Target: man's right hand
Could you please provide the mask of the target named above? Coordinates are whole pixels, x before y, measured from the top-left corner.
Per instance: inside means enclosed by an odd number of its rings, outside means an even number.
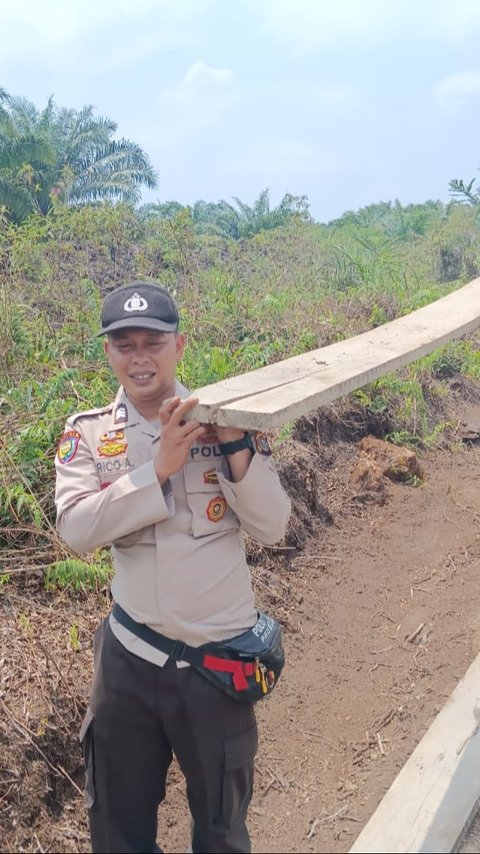
[[[154,459],[155,470],[159,481],[161,485],[167,481],[169,477],[182,469],[186,462],[193,444],[203,434],[205,427],[196,421],[185,422],[185,415],[198,404],[198,398],[189,398],[183,401],[177,396],[164,401],[159,411],[159,417],[162,427],[159,447]]]

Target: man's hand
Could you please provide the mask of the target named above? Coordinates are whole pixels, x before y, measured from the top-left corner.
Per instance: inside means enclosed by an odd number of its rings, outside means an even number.
[[[197,421],[184,421],[186,414],[198,404],[198,398],[189,398],[183,401],[177,396],[164,401],[159,411],[159,417],[162,427],[160,442],[157,453],[154,458],[155,471],[161,486],[172,475],[182,469],[186,462],[193,444],[203,433],[206,428]]]

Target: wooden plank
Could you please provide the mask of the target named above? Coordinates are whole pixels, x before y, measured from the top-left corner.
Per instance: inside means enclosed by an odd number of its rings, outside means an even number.
[[[456,851],[477,809],[480,796],[480,657],[478,655],[408,760],[350,850],[351,854],[393,854],[397,852],[449,852]]]
[[[480,327],[480,277],[456,291],[416,311],[362,334],[328,346],[197,390],[194,394],[199,397],[199,403],[189,416],[205,423],[212,422],[221,425],[263,430],[280,426],[337,399],[385,374],[403,367],[413,361],[430,353],[442,345]]]

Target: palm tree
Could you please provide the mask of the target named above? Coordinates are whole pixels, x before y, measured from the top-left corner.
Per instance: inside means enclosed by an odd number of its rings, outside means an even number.
[[[147,156],[138,145],[126,139],[112,140],[118,125],[109,118],[93,116],[93,106],[85,106],[80,111],[57,107],[51,97],[42,111],[38,111],[33,103],[21,97],[12,96],[0,89],[0,205],[7,209],[12,220],[18,222],[31,212],[48,213],[55,195],[68,204],[92,202],[103,200],[119,200],[134,203],[140,199],[140,187],[155,188],[156,176]]]
[[[237,240],[250,237],[258,232],[286,225],[293,217],[303,222],[311,222],[307,196],[296,196],[286,193],[276,208],[270,208],[269,197],[269,190],[265,189],[251,207],[234,196],[235,206],[224,200],[220,200],[216,203],[197,200],[192,207],[183,207],[177,202],[168,202],[145,206],[141,209],[142,217],[150,219],[173,219],[182,209],[190,212],[193,230],[200,234],[214,234]]]
[[[249,237],[261,231],[278,227],[286,224],[291,217],[300,214],[302,219],[308,219],[308,204],[305,197],[295,197],[287,193],[276,208],[271,208],[268,188],[261,192],[257,200],[250,206],[242,202],[238,197],[233,197],[238,209],[239,229],[241,237]]]

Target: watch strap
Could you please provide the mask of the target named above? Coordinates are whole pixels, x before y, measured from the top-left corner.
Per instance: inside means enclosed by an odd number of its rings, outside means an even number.
[[[246,431],[241,439],[224,443],[219,443],[219,449],[222,455],[230,455],[245,449],[250,449],[253,453],[255,450],[250,434]]]

